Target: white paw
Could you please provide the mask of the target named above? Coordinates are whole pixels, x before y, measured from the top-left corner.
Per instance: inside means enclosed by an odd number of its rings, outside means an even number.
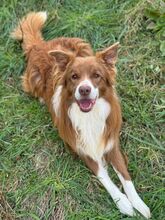
[[[131,201],[132,204],[134,208],[138,210],[145,218],[149,219],[151,216],[150,210],[148,206],[142,201],[140,197],[137,198]]]
[[[115,200],[115,202],[121,213],[131,216],[134,216],[135,214],[134,209],[133,211],[133,207],[132,205],[126,196],[127,195],[125,195],[122,193],[121,193],[119,198]]]
[[[42,105],[46,104],[45,103],[44,99],[41,97],[39,97],[39,100]]]

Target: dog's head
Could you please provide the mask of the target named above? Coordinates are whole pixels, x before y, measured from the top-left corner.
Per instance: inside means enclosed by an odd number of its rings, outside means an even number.
[[[61,71],[63,76],[62,81],[63,87],[67,91],[68,99],[71,103],[76,102],[82,112],[87,112],[91,111],[96,102],[99,97],[102,97],[106,99],[106,97],[111,90],[114,84],[116,71],[115,65],[117,60],[117,52],[119,43],[117,43],[102,51],[96,53],[95,56],[77,57],[70,53],[62,51],[57,50],[48,52],[49,54],[55,57],[58,68],[60,73]]]

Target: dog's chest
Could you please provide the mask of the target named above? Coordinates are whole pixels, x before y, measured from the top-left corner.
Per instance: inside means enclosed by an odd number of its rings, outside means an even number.
[[[75,103],[72,104],[68,111],[69,117],[75,130],[77,134],[76,147],[79,154],[89,155],[92,159],[96,160],[101,159],[104,153],[105,147],[103,141],[103,134],[106,124],[106,120],[108,116],[110,113],[110,107],[109,103],[104,100],[103,98],[99,98],[91,111],[87,113],[81,112],[77,104]]]

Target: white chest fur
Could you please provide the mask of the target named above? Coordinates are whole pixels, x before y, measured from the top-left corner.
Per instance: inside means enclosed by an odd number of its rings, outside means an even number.
[[[79,154],[83,154],[88,155],[93,159],[95,160],[99,160],[102,158],[105,149],[102,142],[102,137],[104,130],[107,118],[110,113],[110,104],[102,98],[99,98],[96,102],[93,108],[90,112],[87,113],[81,112],[77,104],[75,103],[72,104],[68,111],[69,116],[73,126],[77,134],[77,150]]]
[[[56,88],[58,89],[56,89],[54,94],[52,98],[52,103],[54,111],[56,115],[56,117],[59,117],[60,116],[59,109],[61,101],[61,94],[63,87],[62,85],[61,85]]]

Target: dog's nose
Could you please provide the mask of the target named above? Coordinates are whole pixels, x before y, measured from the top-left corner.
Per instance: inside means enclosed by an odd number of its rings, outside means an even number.
[[[85,96],[89,95],[91,91],[91,87],[86,85],[84,86],[80,86],[79,88],[79,92],[81,96]]]

